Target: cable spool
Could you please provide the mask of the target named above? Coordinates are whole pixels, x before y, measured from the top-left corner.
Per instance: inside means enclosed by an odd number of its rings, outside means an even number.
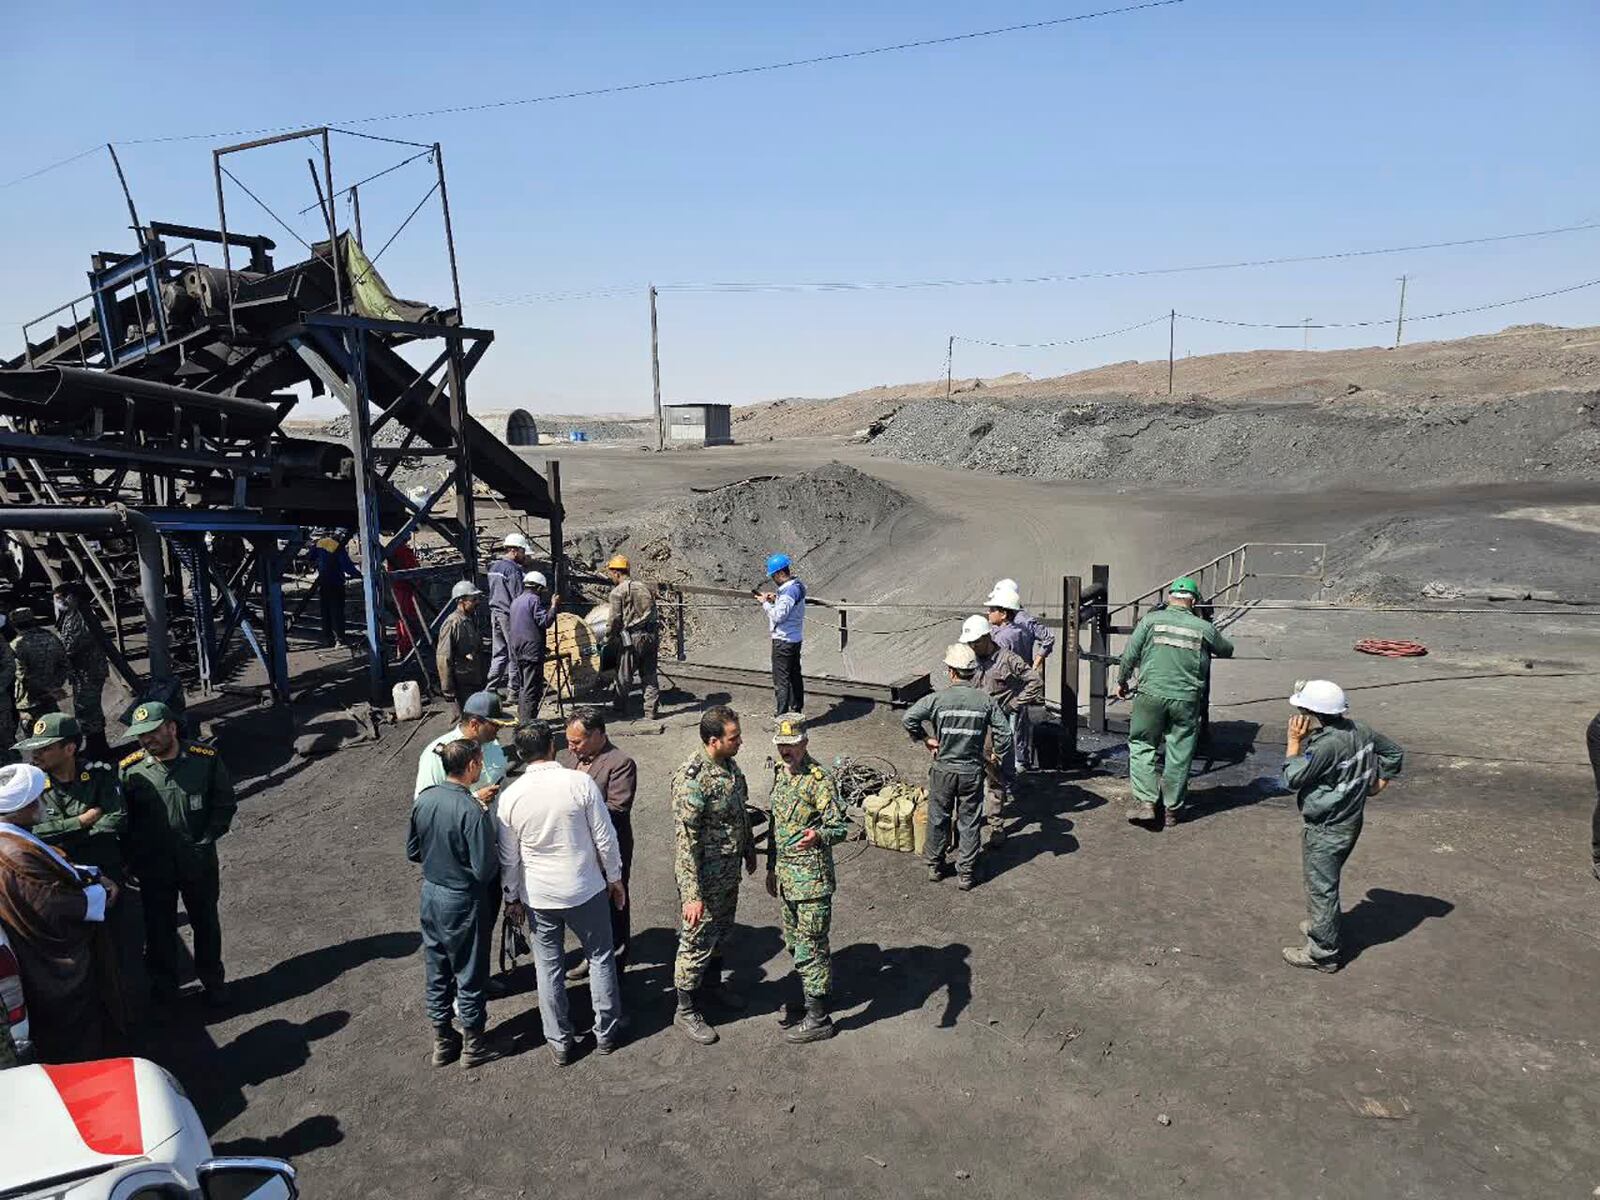
[[[1428,654],[1426,646],[1416,641],[1367,638],[1359,641],[1353,646],[1356,651],[1370,655],[1395,658],[1424,656]]]
[[[565,687],[569,686],[574,697],[596,690],[601,682],[600,643],[590,625],[574,613],[560,611],[546,633],[547,654],[544,671],[547,685],[553,689],[560,683]],[[564,678],[558,675],[558,662]]]

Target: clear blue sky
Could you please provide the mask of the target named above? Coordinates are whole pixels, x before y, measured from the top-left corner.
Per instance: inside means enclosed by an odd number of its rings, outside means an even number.
[[[1280,3],[1190,0],[1174,7],[905,53],[631,94],[357,126],[445,147],[468,321],[495,328],[499,339],[474,380],[474,407],[637,411],[649,406],[647,282],[966,278],[1139,268],[1435,240],[1600,220],[1600,9],[1590,0]],[[6,179],[102,141],[340,120],[693,73],[1067,15],[1098,7],[1096,0],[947,3],[424,4],[412,1],[236,6],[156,1],[23,6],[10,14],[0,57]],[[663,385],[667,400],[823,395],[941,373],[946,335],[1035,342],[1095,333],[1176,309],[1263,321],[1360,320],[1393,312],[1399,273],[1413,275],[1408,308],[1422,314],[1600,278],[1600,230],[1539,241],[1313,265],[1139,280],[834,294],[663,294]],[[7,355],[20,349],[15,324],[81,292],[89,251],[127,246],[127,218],[107,160],[99,154],[0,192],[8,264],[0,309]],[[143,217],[215,225],[209,151],[220,139],[127,147],[122,156]],[[958,348],[957,374],[1057,373],[1106,361],[1165,356],[1164,328],[1041,352]],[[396,293],[446,303],[449,294],[437,217],[430,208],[396,242],[381,264]],[[1600,323],[1600,289],[1413,328],[1414,337],[1454,336],[1529,321]],[[312,201],[303,144],[240,158],[241,177],[286,217]],[[427,188],[426,162],[368,187],[362,208],[373,250]],[[1301,335],[1180,325],[1178,353],[1301,344]],[[397,159],[400,148],[341,139],[334,170],[345,183]],[[492,303],[508,297],[623,286],[630,294],[558,303]],[[230,222],[292,239],[233,190]],[[1314,333],[1312,347],[1380,343],[1383,330]]]

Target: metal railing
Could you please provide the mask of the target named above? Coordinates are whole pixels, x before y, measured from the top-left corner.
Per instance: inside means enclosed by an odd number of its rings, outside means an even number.
[[[140,334],[141,351],[147,354],[162,348],[167,342],[159,292],[159,266],[186,254],[189,260],[183,266],[200,267],[195,244],[190,242],[146,263],[139,274],[109,281],[23,324],[24,359],[29,367],[35,366],[33,346],[28,331],[67,311],[73,322],[71,328],[77,339],[77,357],[80,366],[87,367],[91,365],[84,347],[84,326],[92,321],[99,329],[103,343],[106,331],[100,319],[100,300],[103,293],[111,292],[110,303],[117,304],[115,292],[130,287]],[[116,352],[122,348],[102,344],[101,352],[106,366],[116,361]],[[81,304],[88,304],[89,315],[81,318],[77,307]],[[151,312],[147,317],[141,298],[149,304]],[[153,318],[157,329],[154,335],[149,331]],[[57,341],[64,328],[57,324]],[[152,295],[152,281],[157,288]]]
[[[1325,584],[1327,549],[1326,543],[1245,543],[1184,574],[1198,583],[1201,604],[1213,610],[1215,620],[1248,606],[1247,586],[1251,580],[1273,579],[1315,582],[1320,590]],[[1143,616],[1164,604],[1172,579],[1106,612],[1114,633],[1130,632]],[[1289,552],[1309,561],[1311,569],[1298,572],[1252,570],[1251,562],[1261,563],[1266,556],[1276,557]],[[1126,614],[1127,620],[1117,620]]]

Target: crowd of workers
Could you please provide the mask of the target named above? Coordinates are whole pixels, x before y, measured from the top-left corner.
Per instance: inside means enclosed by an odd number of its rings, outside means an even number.
[[[631,935],[632,810],[639,784],[636,762],[610,740],[603,709],[575,710],[561,729],[539,719],[548,632],[561,604],[514,534],[490,570],[491,650],[486,653],[474,612],[484,595],[471,580],[458,584],[437,641],[437,667],[454,723],[420,751],[406,848],[422,871],[420,916],[433,1063],[476,1066],[504,1052],[487,1034],[487,1005],[506,991],[490,970],[494,933],[531,949],[546,1045],[558,1066],[572,1061],[578,1037],[567,1006],[567,982],[589,980],[596,1051],[615,1052],[628,1028],[620,979]],[[58,637],[15,609],[3,669],[25,734],[12,748],[30,760],[0,767],[0,919],[23,970],[36,1053],[47,1062],[91,1058],[117,1046],[123,1031],[117,946],[141,945],[154,997],[163,1002],[178,994],[178,903],[188,913],[196,974],[210,1004],[228,1003],[220,940],[218,845],[236,808],[229,773],[214,748],[181,737],[176,714],[156,701],[136,707],[129,730],[142,746],[113,768],[93,756],[104,741],[94,670],[70,648],[99,641],[71,594],[59,598]],[[1030,712],[1043,706],[1043,669],[1055,643],[1046,625],[1024,610],[1016,582],[1000,580],[942,657],[948,680],[904,713],[903,729],[929,752],[926,859],[929,881],[943,880],[950,851],[959,888],[976,886],[985,848],[1004,838],[1012,792],[1034,767]],[[766,560],[772,587],[755,590],[772,638],[774,772],[764,832],[767,892],[775,899],[793,978],[779,1021],[787,1040],[800,1044],[832,1037],[830,931],[836,883],[832,852],[850,828],[833,777],[810,753],[801,667],[806,589],[784,554]],[[708,1013],[746,1007],[725,979],[722,954],[735,927],[742,877],[756,873],[760,854],[746,778],[737,761],[745,733],[738,713],[716,704],[699,716],[699,748],[670,779],[678,937],[673,974],[677,1029],[697,1044],[719,1040]],[[1350,716],[1347,695],[1330,680],[1295,685],[1282,775],[1303,816],[1302,859],[1308,918],[1282,958],[1291,966],[1330,972],[1341,968],[1339,878],[1361,830],[1366,802],[1401,772],[1404,754],[1391,740]],[[1173,581],[1165,605],[1139,621],[1120,659],[1116,694],[1131,699],[1129,821],[1164,828],[1186,819],[1189,771],[1209,690],[1210,660],[1232,655],[1230,640],[1194,610],[1201,591],[1192,579]],[[627,715],[635,679],[644,689],[644,715],[657,716],[659,625],[655,596],[620,554],[611,559],[606,631],[615,653],[614,707]],[[580,961],[566,970],[564,941],[569,930],[583,947]],[[1600,716],[1588,731],[1600,791]],[[79,718],[57,711],[67,680]],[[1595,873],[1600,879],[1600,803],[1596,804]],[[515,725],[510,758],[499,736]],[[130,891],[143,920],[129,924]]]

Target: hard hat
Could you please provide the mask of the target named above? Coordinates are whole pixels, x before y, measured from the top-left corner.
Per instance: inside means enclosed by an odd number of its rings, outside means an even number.
[[[525,585],[531,585],[543,588],[548,586],[547,581],[543,573],[536,570],[531,570],[524,574],[524,581]]]
[[[452,602],[464,598],[481,596],[483,594],[472,580],[461,580],[452,586],[451,595]]]
[[[997,581],[993,588],[997,591],[1003,590],[1020,592],[1020,586],[1016,580],[1008,578],[1004,578]]]
[[[969,645],[991,635],[991,627],[987,617],[980,615],[972,615],[965,619],[962,624],[959,642],[965,645]]]
[[[766,575],[771,576],[775,575],[778,571],[790,569],[792,565],[791,559],[787,554],[779,553],[774,553],[766,559],[765,565]]]
[[[1312,680],[1301,683],[1290,699],[1290,705],[1323,715],[1336,716],[1348,713],[1349,706],[1346,694],[1340,686],[1328,680]]]
[[[1022,609],[1022,603],[1019,591],[1014,585],[1007,587],[1000,586],[1009,581],[1000,581],[985,602],[986,607],[1016,611]]]
[[[1168,591],[1170,595],[1188,595],[1196,598],[1200,597],[1200,587],[1192,577],[1180,577],[1172,582],[1169,586]]]
[[[531,553],[531,545],[525,536],[517,532],[513,532],[505,536],[501,544],[501,548],[516,548]]]
[[[976,655],[970,645],[958,643],[949,646],[943,659],[944,664],[954,670],[964,673],[975,671],[977,664]]]
[[[605,566],[609,570],[627,571],[631,569],[628,557],[619,553],[612,556]]]

